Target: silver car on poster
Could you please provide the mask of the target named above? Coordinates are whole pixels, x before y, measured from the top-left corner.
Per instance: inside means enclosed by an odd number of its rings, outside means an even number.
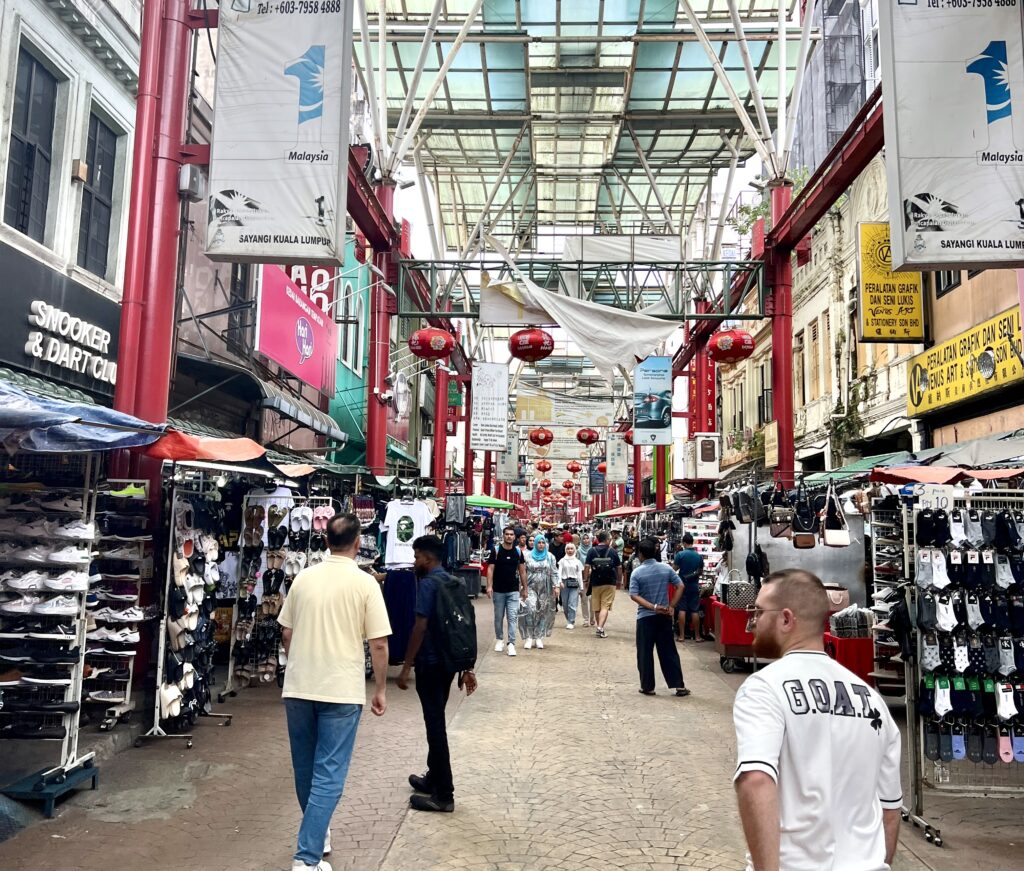
[[[655,428],[662,429],[671,427],[672,407],[672,390],[667,390],[657,393],[634,393],[634,426],[638,428]]]

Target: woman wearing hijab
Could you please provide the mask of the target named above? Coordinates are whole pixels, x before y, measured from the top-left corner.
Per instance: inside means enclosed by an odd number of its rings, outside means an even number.
[[[520,607],[519,622],[520,635],[526,640],[524,646],[527,651],[536,645],[537,649],[544,649],[544,639],[550,636],[553,627],[560,584],[557,565],[555,559],[548,549],[548,542],[543,535],[537,534],[534,539],[534,546],[525,559],[527,573],[528,595],[526,602]]]
[[[565,547],[565,556],[558,562],[559,577],[561,588],[561,603],[566,619],[566,629],[571,631],[574,627],[582,582],[583,565],[578,558],[576,544],[569,542]]]

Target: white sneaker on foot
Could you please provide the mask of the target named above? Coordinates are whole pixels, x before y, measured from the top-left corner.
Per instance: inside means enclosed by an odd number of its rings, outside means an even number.
[[[507,656],[513,657],[517,655],[516,649],[514,643],[509,642],[507,646]]]
[[[325,856],[329,855],[332,851],[331,836],[331,832],[329,828],[326,833],[323,850],[323,855]]]
[[[495,644],[494,648],[495,652],[501,652],[505,646],[503,640],[498,639]]]
[[[533,645],[533,639],[531,638],[526,638],[524,646],[526,650],[532,649]]]
[[[309,871],[310,868],[313,871],[332,871],[332,866],[324,860],[321,860],[318,864],[312,865],[308,865],[301,861],[294,861],[292,867],[292,871]]]
[[[565,627],[566,630],[573,630],[574,628],[574,624],[572,623],[567,623]]]
[[[536,648],[539,649],[544,649],[544,644],[542,639],[538,638],[537,640],[536,638]]]

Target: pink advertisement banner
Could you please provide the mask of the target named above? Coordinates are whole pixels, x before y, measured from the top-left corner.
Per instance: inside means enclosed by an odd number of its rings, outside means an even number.
[[[337,327],[333,320],[305,295],[279,266],[263,265],[256,335],[256,350],[270,358],[304,382],[329,395],[334,394],[338,345]]]

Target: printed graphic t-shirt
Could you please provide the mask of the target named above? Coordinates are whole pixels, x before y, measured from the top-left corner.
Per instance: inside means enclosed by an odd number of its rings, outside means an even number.
[[[738,746],[738,764],[734,780],[747,771],[761,771],[778,783],[781,832],[780,867],[792,871],[886,871],[882,809],[900,809],[902,802],[900,779],[901,740],[899,730],[878,693],[861,679],[822,652],[796,650],[748,677],[736,695],[733,712]]]
[[[423,501],[404,502],[395,499],[388,506],[384,522],[381,528],[388,533],[385,555],[385,564],[387,568],[411,567],[414,562],[414,553],[412,544],[415,539],[425,534],[427,527],[434,519]]]

